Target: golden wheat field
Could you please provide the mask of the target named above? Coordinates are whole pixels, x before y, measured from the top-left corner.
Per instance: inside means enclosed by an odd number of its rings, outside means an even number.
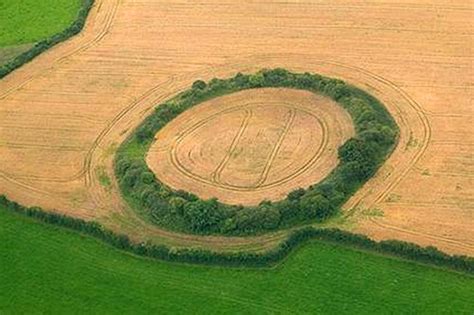
[[[211,1],[96,0],[83,32],[40,56],[0,81],[0,193],[22,204],[39,206],[82,218],[96,220],[111,228],[129,233],[136,239],[153,238],[161,242],[178,246],[190,245],[225,250],[243,248],[259,250],[270,247],[286,236],[284,231],[253,237],[190,236],[162,230],[140,219],[123,201],[113,178],[112,162],[117,147],[157,104],[186,89],[197,79],[226,78],[238,72],[254,72],[263,68],[283,67],[291,71],[308,71],[342,79],[366,90],[382,101],[400,126],[400,140],[394,152],[377,174],[346,204],[344,219],[334,224],[380,239],[394,238],[437,247],[451,253],[474,254],[474,238],[473,79],[473,3],[462,1],[262,1],[257,2]],[[324,177],[337,162],[336,148],[353,133],[349,117],[331,101],[300,92],[243,92],[227,96],[223,104],[205,103],[190,110],[161,131],[147,157],[149,166],[172,187],[186,189],[207,197],[215,196],[226,202],[256,204],[261,198],[280,199],[292,188],[308,185]],[[241,135],[215,131],[226,124]],[[103,185],[103,177],[112,178],[111,184]],[[220,143],[230,145],[230,155]],[[178,143],[173,142],[176,134],[182,135]],[[304,104],[318,103],[309,110]],[[304,133],[310,125],[312,133]],[[263,129],[272,131],[262,135]]]

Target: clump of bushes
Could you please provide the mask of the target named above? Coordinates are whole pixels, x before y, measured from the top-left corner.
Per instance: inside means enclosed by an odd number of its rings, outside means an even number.
[[[115,162],[115,170],[121,190],[126,199],[145,213],[149,220],[169,229],[198,234],[214,234],[241,235],[254,234],[310,222],[321,222],[334,215],[359,187],[372,177],[391,151],[397,139],[398,128],[392,118],[381,103],[369,94],[340,80],[309,73],[293,73],[283,69],[271,69],[252,74],[239,73],[231,79],[213,79],[207,83],[201,80],[194,82],[191,88],[157,107],[153,113],[144,121],[120,147]],[[182,191],[175,191],[158,180],[146,165],[145,156],[157,132],[176,116],[189,108],[209,99],[242,90],[266,87],[282,87],[306,90],[332,98],[350,113],[357,133],[338,149],[339,165],[322,181],[306,189],[298,189],[289,193],[286,199],[276,202],[264,201],[257,206],[251,207],[224,204],[215,199],[203,200],[192,194]]]

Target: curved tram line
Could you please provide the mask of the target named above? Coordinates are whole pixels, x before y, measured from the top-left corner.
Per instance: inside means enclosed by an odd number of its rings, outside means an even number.
[[[180,134],[171,145],[170,154],[170,160],[175,168],[182,174],[191,179],[219,188],[234,191],[253,191],[275,187],[288,182],[298,177],[308,170],[321,156],[328,143],[328,130],[327,123],[323,120],[309,111],[291,104],[286,103],[283,105],[279,103],[272,104],[268,102],[266,103],[257,103],[245,104],[233,107],[214,114],[200,121]],[[274,147],[269,157],[266,162],[257,184],[246,186],[241,186],[225,184],[220,181],[219,173],[222,172],[231,156],[240,138],[244,132],[252,115],[252,111],[245,107],[256,106],[254,105],[265,106],[269,106],[273,105],[284,106],[289,109],[289,117],[285,123],[284,129]],[[185,137],[211,121],[221,115],[243,109],[241,108],[245,108],[246,114],[238,131],[231,144],[227,154],[218,166],[209,179],[195,174],[190,170],[179,160],[177,152],[179,146]],[[297,111],[301,111],[308,115],[312,116],[319,124],[322,130],[322,138],[319,146],[309,160],[305,163],[293,173],[281,179],[265,184],[267,178],[271,167],[276,157],[284,139],[292,127],[295,116]]]

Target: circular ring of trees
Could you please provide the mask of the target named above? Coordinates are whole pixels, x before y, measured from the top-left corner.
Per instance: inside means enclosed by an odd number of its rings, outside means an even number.
[[[262,70],[254,74],[244,74],[240,73],[229,79],[213,79],[207,83],[200,80],[194,82],[192,87],[160,105],[143,121],[121,145],[117,153],[114,166],[120,189],[126,201],[145,219],[167,229],[189,233],[204,234],[247,235],[309,223],[322,222],[338,213],[341,207],[367,180],[371,178],[393,150],[398,137],[398,127],[384,106],[375,98],[364,91],[341,80],[310,73],[293,73],[281,68],[267,70]],[[305,90],[331,98],[348,112],[354,123],[356,134],[338,149],[339,163],[324,180],[312,185],[307,189],[297,189],[289,193],[285,199],[275,202],[263,201],[256,206],[227,205],[215,199],[204,200],[191,193],[181,190],[175,190],[162,183],[149,168],[145,161],[146,154],[153,142],[157,132],[178,115],[193,106],[213,98],[247,89],[265,88],[266,87],[280,87]]]

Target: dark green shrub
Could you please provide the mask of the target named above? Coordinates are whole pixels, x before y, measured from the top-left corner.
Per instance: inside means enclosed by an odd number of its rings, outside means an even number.
[[[201,80],[199,80],[195,81],[192,85],[192,89],[197,90],[204,90],[207,86],[206,82],[205,82]]]

